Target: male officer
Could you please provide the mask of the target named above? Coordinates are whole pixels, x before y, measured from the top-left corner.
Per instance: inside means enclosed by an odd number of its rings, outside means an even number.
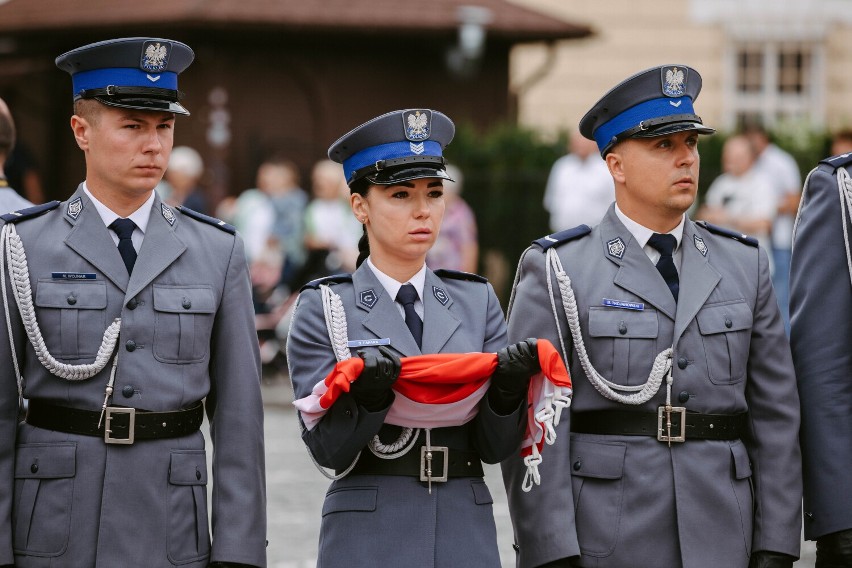
[[[817,542],[816,567],[821,568],[852,567],[852,379],[852,360],[849,347],[852,336],[852,294],[850,290],[850,247],[846,238],[850,225],[850,196],[852,192],[852,155],[847,153],[823,160],[807,177],[795,227],[791,274],[791,342],[802,409],[801,443],[803,456],[804,490],[804,537]]]
[[[798,443],[798,401],[789,348],[770,281],[767,255],[753,239],[705,224],[695,224],[684,215],[695,199],[699,170],[698,135],[713,133],[694,112],[693,103],[701,88],[701,76],[688,66],[668,65],[642,71],[608,91],[580,121],[581,133],[595,139],[616,184],[616,202],[595,229],[582,226],[537,240],[522,256],[509,309],[509,340],[532,336],[562,344],[575,389],[570,416],[561,423],[556,446],[546,449],[540,486],[525,494],[519,489],[525,468],[510,460],[502,464],[521,566],[668,567],[704,568],[789,567],[799,553],[801,489]]]
[[[259,388],[259,361],[243,245],[230,226],[187,209],[166,207],[153,191],[168,163],[176,114],[189,114],[179,101],[177,77],[195,57],[188,46],[165,38],[125,38],[87,45],[57,57],[57,67],[71,73],[74,90],[73,134],[86,159],[86,179],[66,202],[54,202],[2,216],[2,287],[5,316],[0,333],[0,565],[69,567],[265,566],[265,503],[262,404]],[[206,449],[200,426],[206,407],[213,442],[212,547],[208,533]],[[26,420],[16,425],[20,394],[29,400]]]

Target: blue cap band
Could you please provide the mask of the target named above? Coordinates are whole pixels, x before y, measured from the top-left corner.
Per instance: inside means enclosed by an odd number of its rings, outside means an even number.
[[[407,141],[387,143],[366,148],[354,154],[342,162],[346,178],[349,182],[356,171],[366,166],[375,164],[377,161],[423,155],[442,157],[442,151],[441,144],[431,139],[420,143],[415,143]],[[422,151],[414,152],[412,146],[418,147],[422,144]]]
[[[643,102],[624,111],[598,127],[594,133],[594,137],[598,147],[601,152],[611,144],[613,137],[639,125],[643,121],[667,116],[675,114],[694,114],[692,99],[688,95],[677,98],[664,97]]]
[[[177,90],[177,73],[171,72],[150,73],[139,69],[129,68],[103,68],[86,71],[81,71],[72,76],[73,91],[75,96],[83,90],[104,88],[110,85],[121,86],[154,87],[159,88]],[[153,82],[149,77],[158,78]]]

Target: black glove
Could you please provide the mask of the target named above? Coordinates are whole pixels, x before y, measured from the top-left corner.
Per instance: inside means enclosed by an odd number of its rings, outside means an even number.
[[[511,413],[521,403],[527,392],[531,376],[541,371],[538,359],[537,344],[537,339],[531,338],[506,347],[497,352],[497,367],[491,378],[491,385],[489,389],[489,402],[494,410],[499,414],[505,415]]]
[[[749,568],[792,568],[795,558],[786,554],[768,551],[756,551],[752,553],[749,564]]]
[[[401,367],[400,359],[391,351],[383,346],[379,346],[378,351],[358,351],[357,355],[364,360],[364,368],[356,381],[351,384],[351,393],[357,403],[371,412],[376,412],[390,405],[393,400],[392,386],[398,377]]]
[[[817,539],[816,548],[816,568],[841,568],[852,566],[852,529],[848,529],[826,535]]]

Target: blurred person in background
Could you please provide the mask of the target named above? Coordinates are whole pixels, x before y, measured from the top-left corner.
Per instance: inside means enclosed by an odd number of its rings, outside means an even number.
[[[830,155],[833,156],[852,152],[852,129],[846,128],[837,132],[833,135],[831,140]]]
[[[185,146],[178,146],[173,149],[163,181],[158,185],[157,190],[165,202],[173,206],[184,206],[201,213],[208,214],[207,205],[203,190],[200,184],[204,173],[204,163],[199,153],[191,147]]]
[[[4,172],[4,164],[11,151],[15,147],[16,135],[16,131],[14,122],[8,107],[3,99],[0,99],[0,213],[5,213],[28,207],[32,205],[32,203],[20,196],[8,182]]]
[[[551,168],[544,196],[544,207],[550,214],[550,229],[556,232],[582,224],[592,226],[598,224],[615,198],[614,184],[605,162],[601,157],[594,142],[583,137],[576,128],[572,131],[569,141],[569,153],[557,160]]]
[[[463,189],[464,179],[462,171],[452,164],[447,164],[446,171],[450,178],[444,181],[444,198],[446,206],[442,224],[436,241],[427,254],[426,263],[432,269],[442,268],[474,273],[477,271],[479,251],[476,220],[473,211],[460,195]]]
[[[776,195],[769,180],[765,178],[763,172],[755,168],[756,152],[748,138],[743,135],[737,135],[728,139],[724,144],[722,154],[723,173],[712,182],[707,192],[704,204],[694,217],[755,237],[764,248],[771,250],[771,233],[772,221],[777,209]]]
[[[754,146],[757,156],[755,166],[772,184],[776,197],[777,209],[773,218],[772,229],[773,283],[787,334],[790,330],[789,305],[789,279],[794,219],[798,209],[802,186],[800,170],[793,156],[773,143],[764,127],[758,123],[753,123],[746,126],[744,133]]]

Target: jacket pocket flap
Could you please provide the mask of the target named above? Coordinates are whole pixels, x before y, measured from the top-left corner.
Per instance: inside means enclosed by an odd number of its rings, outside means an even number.
[[[752,476],[751,462],[746,449],[742,442],[737,442],[731,446],[731,451],[733,459],[734,473],[736,479],[745,479]]]
[[[21,479],[49,479],[74,477],[76,470],[76,443],[36,443],[34,444],[22,444],[17,448],[15,467],[15,477]]]
[[[656,338],[658,334],[658,322],[656,310],[637,311],[622,309],[616,309],[600,307],[591,307],[589,313],[589,336],[594,337],[639,338]]]
[[[571,439],[571,474],[575,476],[605,479],[620,479],[623,473],[626,450],[626,445],[622,443],[612,443],[583,441]]]
[[[194,287],[174,286],[154,285],[153,289],[154,295],[154,309],[161,312],[180,313],[213,313],[215,309],[215,299],[211,287]]]
[[[169,474],[169,482],[173,485],[207,485],[207,472],[206,455],[203,450],[187,450],[185,451],[173,451],[171,454]]]
[[[59,281],[40,279],[37,285],[35,303],[38,307],[68,309],[105,309],[107,305],[107,292],[105,283],[96,281]]]
[[[348,488],[337,489],[328,493],[323,504],[322,516],[338,512],[359,511],[366,512],[375,511],[377,507],[377,487],[352,487]]]
[[[753,323],[753,313],[745,301],[740,302],[707,306],[698,312],[696,317],[701,334],[705,335],[750,329]]]

